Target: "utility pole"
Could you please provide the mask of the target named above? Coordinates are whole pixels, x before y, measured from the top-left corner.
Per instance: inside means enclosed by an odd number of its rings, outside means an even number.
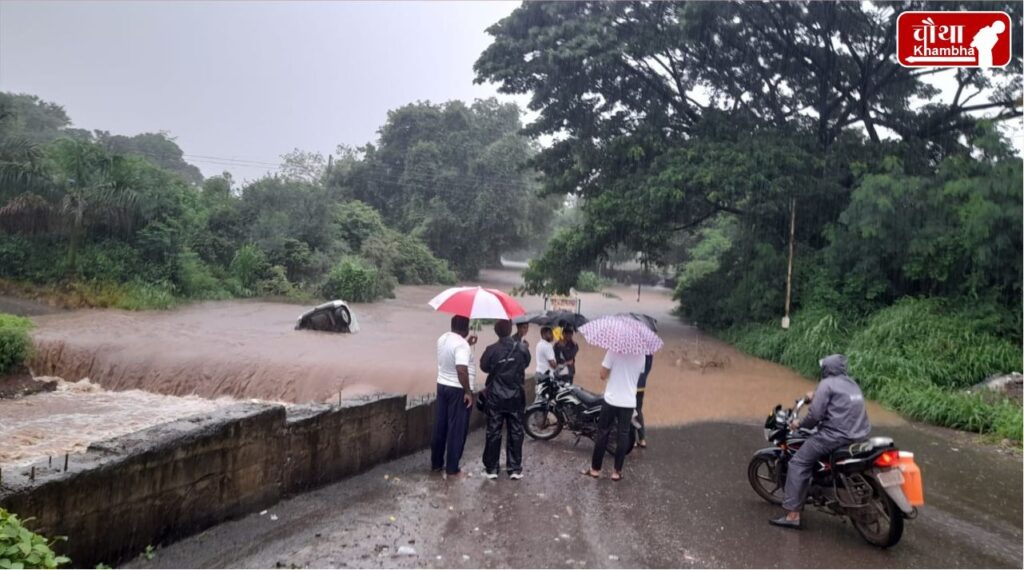
[[[796,204],[795,197],[790,200],[790,217],[789,240],[788,267],[787,274],[784,316],[782,320],[782,329],[788,329],[790,325],[791,295],[792,285],[792,277],[794,253],[795,231],[795,210]]]

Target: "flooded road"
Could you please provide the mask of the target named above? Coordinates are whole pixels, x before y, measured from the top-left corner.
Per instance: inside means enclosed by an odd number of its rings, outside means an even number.
[[[429,472],[429,450],[377,467],[367,473],[276,504],[265,512],[223,524],[172,545],[158,548],[152,561],[138,559],[128,566],[145,568],[218,567],[549,568],[721,567],[812,568],[1020,568],[1022,564],[1022,479],[1020,458],[987,445],[975,446],[965,434],[907,424],[874,430],[876,434],[893,436],[901,448],[914,451],[924,476],[926,503],[917,519],[907,523],[902,543],[886,551],[867,545],[849,523],[810,508],[805,516],[805,530],[793,531],[768,526],[767,520],[779,512],[754,494],[745,477],[749,456],[764,443],[760,427],[752,423],[704,422],[650,430],[650,448],[636,451],[626,459],[624,482],[593,480],[578,474],[589,462],[590,442],[575,447],[565,434],[550,442],[527,441],[524,448],[525,478],[517,483],[504,477],[490,482],[480,476],[483,432],[472,432],[464,461],[471,477],[448,482]]]
[[[171,418],[208,411],[223,401],[254,399],[293,403],[328,401],[379,392],[417,395],[434,393],[436,364],[435,339],[448,328],[449,316],[432,311],[426,304],[441,288],[402,286],[393,300],[354,306],[362,331],[351,336],[292,329],[304,306],[255,301],[203,302],[171,311],[130,312],[114,310],[34,311],[36,352],[31,365],[36,374],[56,375],[72,381],[87,377],[107,391],[77,388],[67,383],[63,391],[0,402],[0,438],[10,443],[0,450],[0,465],[84,450],[90,442],[151,426]],[[656,355],[645,404],[645,417],[651,426],[667,426],[709,420],[747,420],[763,418],[775,403],[788,403],[814,386],[786,368],[750,357],[687,326],[669,313],[675,307],[667,290],[644,289],[638,303],[635,290],[618,287],[603,293],[582,294],[582,312],[590,317],[625,311],[642,312],[657,317],[665,348]],[[603,351],[587,345],[580,336],[577,383],[598,393],[604,390],[598,377]],[[484,271],[483,282],[508,291],[521,282],[518,270]],[[899,425],[903,420],[873,404],[870,409],[875,425]],[[543,298],[529,297],[520,299],[526,310],[542,310]],[[477,354],[496,337],[489,328],[482,332]],[[533,348],[539,339],[539,329],[534,325],[527,338]]]
[[[303,306],[255,301],[204,302],[171,311],[130,312],[111,310],[77,311],[36,317],[34,370],[38,374],[51,374],[71,380],[88,377],[110,390],[141,390],[177,396],[253,398],[300,403],[379,392],[425,394],[435,392],[436,338],[448,328],[449,315],[433,312],[426,302],[442,289],[437,286],[401,286],[395,299],[353,306],[362,330],[352,336],[292,329]],[[656,357],[648,391],[645,413],[652,425],[668,425],[710,419],[746,419],[762,417],[775,402],[789,402],[814,386],[788,369],[750,357],[701,334],[669,314],[675,306],[667,290],[644,289],[638,303],[635,290],[618,287],[605,294],[581,294],[582,313],[590,317],[625,311],[645,312],[659,319],[659,333],[667,344]],[[597,376],[603,351],[586,345],[577,334],[582,346],[578,361],[578,383],[597,392],[603,390]],[[481,282],[507,290],[521,283],[518,270],[491,270],[482,273]],[[528,311],[543,309],[542,297],[520,298]],[[477,352],[496,339],[492,330],[483,330]],[[900,422],[899,417],[874,408],[877,421]],[[527,338],[533,348],[539,338],[538,327],[532,327]],[[699,366],[710,361],[718,366]]]

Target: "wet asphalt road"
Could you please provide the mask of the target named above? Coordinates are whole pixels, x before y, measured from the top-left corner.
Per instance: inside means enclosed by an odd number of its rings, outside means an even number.
[[[1020,456],[976,443],[962,433],[910,425],[877,429],[875,435],[892,435],[902,449],[913,451],[924,475],[926,503],[917,520],[908,521],[902,543],[885,551],[867,545],[847,522],[809,509],[802,532],[769,527],[766,521],[778,511],[754,495],[746,480],[745,468],[751,453],[764,445],[760,428],[752,423],[703,423],[655,430],[649,434],[650,448],[628,456],[624,482],[588,479],[578,473],[588,464],[591,443],[585,439],[575,448],[567,433],[552,442],[525,443],[526,479],[488,481],[479,476],[483,432],[472,433],[464,462],[470,477],[450,482],[428,472],[430,452],[422,452],[378,467],[361,475],[282,502],[265,512],[220,525],[191,538],[158,549],[152,561],[136,560],[133,567],[581,567],[1022,567],[1022,473]]]

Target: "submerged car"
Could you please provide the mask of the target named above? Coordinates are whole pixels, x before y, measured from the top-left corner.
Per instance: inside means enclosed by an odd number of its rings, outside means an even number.
[[[345,333],[353,333],[358,332],[359,328],[355,317],[348,305],[343,300],[334,300],[315,307],[304,313],[298,318],[295,328],[297,330],[312,330]]]

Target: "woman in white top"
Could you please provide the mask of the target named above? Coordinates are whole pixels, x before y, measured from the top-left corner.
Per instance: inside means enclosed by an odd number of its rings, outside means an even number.
[[[629,443],[629,433],[633,413],[636,405],[637,382],[645,367],[645,355],[629,355],[608,351],[604,358],[600,375],[601,379],[607,382],[604,394],[604,403],[598,421],[598,433],[596,438],[591,467],[585,474],[595,478],[600,477],[603,462],[613,422],[617,425],[616,433],[617,443],[612,481],[621,481],[625,457]]]

